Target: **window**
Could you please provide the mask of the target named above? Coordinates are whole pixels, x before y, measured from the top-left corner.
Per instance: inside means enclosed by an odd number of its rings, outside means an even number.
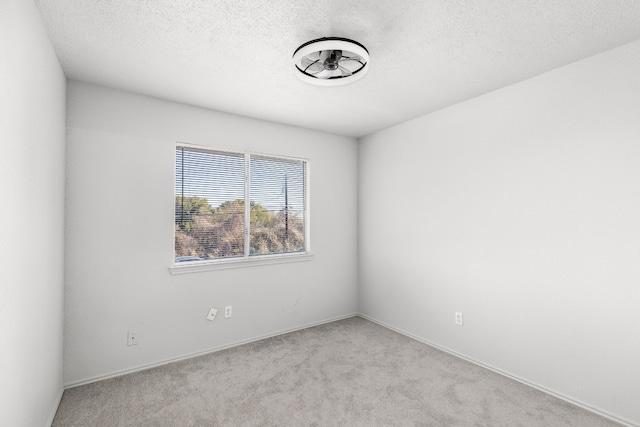
[[[272,258],[285,255],[308,253],[307,194],[308,166],[306,160],[246,153],[232,153],[180,145],[176,147],[175,206],[175,265],[222,263],[226,261],[246,261],[257,258]]]

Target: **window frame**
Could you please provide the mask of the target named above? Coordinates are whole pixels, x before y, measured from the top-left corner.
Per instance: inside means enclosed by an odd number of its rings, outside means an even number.
[[[234,151],[187,143],[177,142],[174,147],[174,151],[180,148],[190,149],[213,153],[226,154],[243,157],[245,168],[244,202],[245,208],[244,214],[245,224],[245,250],[242,256],[209,260],[182,262],[175,263],[175,212],[173,219],[173,257],[169,269],[172,274],[179,274],[206,271],[267,265],[306,261],[310,261],[313,256],[311,252],[310,225],[310,171],[311,167],[309,159],[297,157],[271,154],[251,151]],[[252,156],[303,162],[304,166],[304,250],[296,252],[255,255],[250,255],[250,203],[246,203],[250,200],[250,165]],[[176,186],[176,166],[174,153],[174,185],[171,204],[175,205]]]

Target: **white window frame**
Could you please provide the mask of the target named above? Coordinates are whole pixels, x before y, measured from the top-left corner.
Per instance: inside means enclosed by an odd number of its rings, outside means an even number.
[[[212,260],[194,261],[176,264],[174,256],[169,271],[173,274],[180,274],[225,269],[248,267],[306,261],[310,261],[313,256],[311,252],[310,225],[310,160],[302,158],[246,151],[238,151],[222,150],[206,146],[178,142],[174,149],[178,149],[182,147],[233,155],[243,155],[245,164],[245,189],[244,193],[245,207],[245,225],[250,223],[250,203],[246,203],[250,196],[250,167],[251,155],[279,159],[301,161],[305,163],[304,196],[304,251],[288,253],[257,255],[250,255],[250,234],[249,227],[245,226],[245,240],[244,247],[245,251],[243,257],[224,258]],[[172,197],[172,203],[175,203],[176,188],[174,187]],[[174,231],[173,247],[171,253],[175,252],[175,233]],[[176,168],[174,162],[174,185],[176,181],[175,172]],[[175,230],[175,216],[171,227]]]

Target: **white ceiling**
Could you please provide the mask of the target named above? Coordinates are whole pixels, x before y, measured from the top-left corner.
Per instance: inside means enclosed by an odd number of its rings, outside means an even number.
[[[360,137],[640,38],[640,0],[181,0],[36,0],[67,77],[227,112],[356,137]],[[290,56],[301,43],[324,36],[339,36],[354,39],[367,46],[371,56],[371,70],[362,80],[342,87],[316,87],[300,81],[295,75]]]

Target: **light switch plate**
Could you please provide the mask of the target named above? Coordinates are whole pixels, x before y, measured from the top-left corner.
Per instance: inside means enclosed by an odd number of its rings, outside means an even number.
[[[213,321],[214,320],[218,310],[214,308],[211,308],[207,316],[207,319],[211,321]]]

